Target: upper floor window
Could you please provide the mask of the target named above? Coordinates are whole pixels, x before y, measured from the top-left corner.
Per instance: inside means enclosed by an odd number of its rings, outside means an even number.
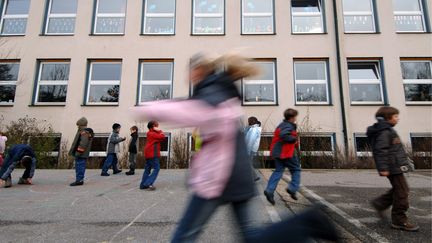
[[[127,0],[97,0],[96,7],[96,11],[94,24],[93,31],[94,34],[106,34],[111,35],[120,34],[124,34],[126,14],[126,8]]]
[[[39,72],[36,86],[35,99],[35,104],[65,104],[66,100],[67,90],[67,86],[69,78],[69,62],[55,61],[42,61],[39,66]]]
[[[30,2],[30,0],[5,0],[4,3],[3,11],[1,14],[0,26],[2,35],[24,35],[26,31],[27,22]]]
[[[396,27],[396,32],[424,32],[426,28],[425,27],[424,10],[423,12],[422,0],[393,0],[394,19]]]
[[[365,33],[376,32],[375,24],[373,0],[343,0],[343,6],[344,22],[345,32],[350,33]]]
[[[0,60],[0,105],[9,105],[13,104],[15,97],[16,88],[18,79],[19,67],[20,66],[19,62],[11,62],[7,60]]]
[[[54,35],[70,35],[74,33],[77,8],[77,0],[49,0],[48,12],[46,17],[47,17],[45,29],[45,34]]]
[[[274,34],[274,11],[273,0],[242,0],[242,34]]]
[[[432,66],[432,61],[428,60],[409,60],[405,61],[401,61],[401,66],[402,72],[403,82],[405,93],[405,99],[407,104],[432,104],[432,71],[431,64]]]
[[[117,61],[94,61],[90,63],[89,78],[86,97],[86,104],[95,105],[95,104],[106,105],[117,105],[119,100],[119,96],[121,75],[122,66],[121,62]]]
[[[323,9],[322,0],[291,0],[292,29],[292,33],[324,33],[323,13]]]
[[[145,0],[144,3],[145,4],[144,9],[144,17],[143,34],[152,34],[165,35],[174,34],[175,22],[176,0],[167,0],[163,1],[155,0]]]
[[[383,94],[383,90],[381,74],[379,66],[381,64],[377,61],[371,61],[367,62],[361,61],[349,61],[348,64],[348,72],[349,76],[350,92],[351,104],[384,104]]]
[[[225,15],[225,0],[193,0],[193,13],[192,34],[197,35],[220,35],[225,33],[225,25],[224,21]]]
[[[141,63],[141,71],[140,84],[139,101],[140,103],[157,100],[167,99],[171,98],[172,81],[173,67],[173,62],[169,61],[145,61]]]
[[[296,104],[330,104],[329,91],[327,68],[327,61],[295,61],[294,65],[295,81],[295,90]]]
[[[276,82],[275,61],[255,61],[261,70],[261,74],[255,77],[250,77],[243,79],[242,85],[243,93],[243,103],[246,105],[271,105],[277,103],[276,96]]]

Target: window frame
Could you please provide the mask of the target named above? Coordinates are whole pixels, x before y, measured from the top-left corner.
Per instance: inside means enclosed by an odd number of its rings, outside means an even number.
[[[192,0],[192,20],[191,31],[191,35],[196,36],[212,36],[225,35],[226,31],[226,0],[219,0],[221,1],[223,5],[223,9],[222,13],[218,14],[200,13],[196,13],[195,8],[195,2],[198,1],[203,1],[201,0]],[[195,32],[195,26],[196,18],[222,18],[222,26],[221,26],[223,30],[221,33],[199,33]]]
[[[98,13],[100,0],[96,0],[93,21],[92,31],[92,35],[107,35],[112,36],[121,35],[125,35],[126,27],[126,20],[127,4],[127,0],[125,0],[125,9],[124,13]],[[118,17],[124,18],[124,21],[123,32],[113,33],[101,32],[103,33],[97,32],[97,23],[98,17],[107,17],[120,18]]]
[[[376,17],[375,0],[364,0],[370,2],[371,10],[372,11],[344,11],[342,8],[343,13],[344,29],[344,33],[359,33],[359,34],[363,33],[367,34],[368,33],[377,33],[377,24]],[[372,22],[373,30],[369,31],[348,31],[346,30],[345,19],[346,16],[371,16],[372,18]],[[342,0],[342,4],[344,4],[343,1],[344,0]]]
[[[385,83],[382,67],[381,61],[379,60],[356,60],[348,59],[347,62],[348,79],[350,103],[352,105],[384,105],[387,103],[384,88],[385,88],[384,81]],[[351,85],[354,84],[379,84],[380,86],[381,101],[352,101],[351,96]],[[357,63],[374,64],[377,69],[377,73],[379,77],[380,78],[376,81],[371,79],[354,79],[354,81],[350,78],[349,71],[349,65],[353,63]]]
[[[0,102],[0,107],[3,106],[13,106],[15,102],[16,90],[16,89],[18,85],[19,76],[20,68],[20,60],[13,60],[3,59],[5,60],[0,60],[0,65],[4,65],[17,64],[18,66],[18,71],[17,80],[13,81],[0,81],[0,86],[15,86],[15,92],[14,101],[12,102]]]
[[[276,33],[275,28],[275,1],[273,0],[267,0],[271,2],[272,10],[271,12],[248,13],[245,13],[244,9],[245,7],[245,1],[247,0],[241,0],[241,34],[244,35],[273,35]],[[245,24],[245,18],[248,17],[271,17],[272,19],[272,31],[270,32],[247,32],[244,30]]]
[[[330,77],[329,72],[329,65],[328,60],[313,60],[302,59],[298,60],[294,60],[293,64],[294,68],[294,91],[295,105],[331,105]],[[312,101],[306,102],[302,101],[298,101],[297,92],[297,85],[299,84],[326,84],[326,96],[327,100],[326,102],[316,101]],[[296,65],[298,63],[324,63],[324,67],[326,80],[297,80],[297,76]]]
[[[57,36],[55,35],[66,36],[73,36],[75,33],[77,10],[76,10],[75,14],[53,14],[51,13],[52,7],[52,2],[55,0],[46,0],[48,1],[48,5],[46,14],[45,19],[43,35],[50,35]],[[74,18],[74,32],[68,33],[52,33],[48,32],[48,28],[49,24],[51,18]],[[78,7],[78,0],[76,0],[77,2],[77,9]]]
[[[291,18],[291,33],[294,34],[324,34],[326,33],[325,22],[325,5],[323,1],[324,0],[316,0],[320,9],[320,10],[319,14],[313,13],[307,13],[303,12],[299,13],[295,13],[293,10],[292,3],[293,0],[290,0]],[[294,31],[294,18],[297,17],[317,17],[319,16],[321,20],[321,31],[319,32],[298,32]]]
[[[107,156],[106,149],[103,151],[92,151],[92,148],[91,148],[89,153],[89,157],[105,157]],[[108,139],[110,135],[110,133],[94,133],[94,138],[106,138]]]
[[[160,35],[164,36],[175,35],[176,29],[176,16],[177,4],[177,0],[174,0],[174,12],[172,13],[147,13],[147,6],[148,0],[143,0],[143,12],[142,10],[143,17],[142,22],[141,35]],[[148,17],[153,18],[172,18],[173,24],[173,32],[171,33],[146,33],[145,28],[146,30],[146,22]]]
[[[66,105],[67,99],[67,92],[66,95],[66,101],[64,102],[38,102],[40,85],[64,86],[68,87],[68,85],[70,78],[70,64],[71,64],[70,60],[38,60],[38,67],[36,80],[34,94],[33,101],[33,105],[37,105],[58,106],[62,106]],[[55,81],[41,80],[42,70],[44,64],[68,64],[69,66],[69,75],[67,80],[57,80]]]
[[[0,36],[25,36],[27,31],[27,26],[28,22],[29,12],[26,13],[28,14],[12,14],[6,15],[6,11],[8,4],[10,0],[4,0],[1,4],[0,6],[2,7],[1,11],[0,26]],[[26,29],[25,27],[24,33],[11,34],[7,34],[3,33],[4,27],[3,29],[3,24],[5,19],[21,19],[24,18],[26,19]],[[29,11],[30,9],[31,1],[29,0]]]
[[[251,80],[243,78],[241,80],[242,106],[277,106],[278,104],[278,99],[277,78],[277,63],[276,59],[256,59],[252,61],[255,63],[271,63],[273,66],[273,75],[274,79],[272,80]],[[249,102],[245,101],[245,96],[244,94],[246,89],[245,88],[247,84],[251,84],[254,85],[259,84],[273,84],[274,91],[273,93],[275,102]]]
[[[417,1],[419,5],[420,11],[395,11],[393,5],[393,13],[394,19],[393,17],[394,28],[396,29],[396,33],[426,33],[427,31],[427,27],[425,15],[425,11],[422,0],[415,0]],[[423,31],[417,31],[413,30],[403,31],[397,29],[396,21],[394,18],[398,17],[396,16],[421,16],[422,22]],[[394,5],[394,3],[392,0],[392,4]]]
[[[402,67],[401,65],[402,83],[404,92],[404,96],[405,104],[408,105],[432,105],[432,101],[408,101],[406,100],[405,91],[405,87],[403,87],[407,84],[415,85],[416,84],[428,84],[432,86],[432,79],[404,79],[403,76],[402,71]],[[417,60],[402,59],[401,58],[400,63],[401,64],[404,62],[412,62],[425,63],[429,63],[431,72],[431,77],[432,75],[432,60],[425,59],[423,60],[415,59]]]
[[[54,150],[48,152],[48,156],[51,157],[55,158],[56,157],[58,158],[60,156],[61,148],[62,133],[53,133],[49,134],[45,133],[41,135],[43,136],[30,136],[27,143],[28,144],[30,145],[31,142],[30,142],[32,138],[46,137],[59,138],[60,138],[60,142],[58,147],[58,151],[54,151]]]
[[[170,59],[141,59],[139,65],[139,70],[138,91],[138,96],[137,105],[142,105],[147,102],[143,102],[141,101],[142,95],[142,86],[145,85],[170,85],[170,98],[168,99],[172,99],[173,95],[173,91],[174,67],[174,60]],[[170,74],[171,79],[169,80],[153,80],[143,81],[144,68],[144,64],[146,64],[147,63],[151,63],[149,64],[158,63],[169,63],[171,67],[171,76]]]
[[[329,156],[335,156],[336,146],[336,144],[335,133],[331,132],[330,133],[322,132],[307,132],[305,133],[300,133],[299,136],[300,140],[299,144],[300,154],[303,156]],[[304,137],[330,137],[331,141],[331,150],[333,151],[325,151],[321,150],[315,151],[303,151],[301,148],[301,138]]]
[[[122,60],[89,60],[89,71],[88,71],[86,87],[85,101],[84,105],[87,106],[118,106],[120,102],[120,96],[121,80],[122,76],[123,66]],[[118,85],[119,87],[119,95],[118,102],[89,102],[89,98],[90,90],[92,85]],[[91,80],[91,78],[93,70],[93,65],[94,63],[115,64],[119,64],[121,65],[120,76],[120,80],[99,80],[95,81]],[[93,83],[95,82],[96,84]]]
[[[367,135],[364,133],[354,133],[354,148],[356,153],[356,157],[372,157],[373,155],[372,151],[358,151],[357,148],[357,139],[358,137],[367,138]]]
[[[410,133],[410,143],[412,152],[414,156],[421,157],[430,157],[432,156],[432,152],[430,151],[421,151],[415,152],[412,146],[412,139],[415,137],[421,137],[419,138],[426,137],[432,137],[432,133],[428,132],[422,133],[412,132],[414,133]]]

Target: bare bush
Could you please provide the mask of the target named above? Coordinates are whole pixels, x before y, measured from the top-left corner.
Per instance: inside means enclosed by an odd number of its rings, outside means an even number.
[[[172,137],[171,145],[171,149],[170,168],[173,169],[180,169],[187,168],[188,166],[189,157],[188,146],[187,133],[183,130],[181,130],[181,131],[177,133]]]
[[[60,169],[72,169],[74,166],[74,159],[68,154],[69,150],[69,144],[67,140],[63,140],[60,145],[60,149],[58,159],[57,168]]]

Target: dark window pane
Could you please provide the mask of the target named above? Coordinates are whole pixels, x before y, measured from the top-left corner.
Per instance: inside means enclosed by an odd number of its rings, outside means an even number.
[[[273,136],[272,135],[270,136],[261,136],[259,148],[259,151],[266,151],[270,149],[270,147],[272,140]]]
[[[426,137],[412,137],[411,139],[411,143],[413,152],[432,152],[432,137],[428,137],[424,136]]]
[[[16,87],[15,85],[0,85],[0,102],[14,102],[15,93]]]
[[[325,64],[323,63],[308,63],[304,62],[302,63],[295,63],[295,72],[296,80],[327,80],[326,75]]]
[[[92,68],[91,80],[120,80],[121,78],[121,64],[119,63],[93,63]]]
[[[432,84],[406,84],[404,85],[405,95],[405,100],[408,101],[432,101]]]
[[[108,139],[108,137],[97,137],[97,136],[93,138],[92,142],[91,151],[101,151],[105,152],[106,150],[107,143]]]
[[[332,141],[331,137],[327,136],[301,136],[300,139],[300,145],[301,151],[332,151]]]
[[[274,92],[274,85],[270,84],[262,84],[264,85],[256,84],[245,84],[244,89],[245,102],[273,102],[275,101]]]
[[[144,63],[143,66],[143,80],[171,80],[172,71],[171,68],[172,67],[171,63]]]
[[[68,80],[69,78],[69,64],[49,64],[45,63],[43,64],[42,65],[42,69],[41,76],[40,80],[44,81],[53,80]]]
[[[373,102],[381,102],[382,100],[381,92],[381,88],[379,84],[351,84],[350,87],[350,93],[351,101],[358,102],[368,101]]]
[[[40,85],[39,87],[39,91],[38,98],[37,102],[66,102],[67,89],[67,85]]]
[[[88,102],[92,103],[93,102],[118,102],[119,92],[120,85],[92,85],[90,88],[89,99],[88,97]]]
[[[6,10],[6,14],[9,15],[18,14],[16,15],[23,14],[28,14],[29,8],[30,0],[8,0],[7,3]]]
[[[355,137],[356,143],[356,151],[359,152],[366,152],[372,150],[369,148],[371,148],[368,141],[367,137]]]
[[[320,12],[319,0],[291,0],[292,11],[295,12],[303,12],[307,13],[314,12]]]
[[[3,81],[17,81],[18,77],[19,68],[19,64],[18,63],[14,64],[4,64],[0,63],[0,82]]]
[[[167,135],[162,143],[161,141],[161,151],[168,151],[168,144],[169,138]],[[146,142],[146,137],[142,135],[140,135],[139,140],[139,148],[143,149],[141,151],[142,153],[145,146]]]
[[[357,79],[370,80],[374,80],[379,79],[380,76],[378,72],[378,68],[376,63],[350,63],[348,64],[349,74],[349,79]]]
[[[52,0],[51,5],[51,13],[60,14],[75,14],[77,9],[77,0]]]
[[[300,102],[327,102],[327,94],[326,85],[324,84],[297,84],[297,91],[296,89],[297,95],[297,101]]]
[[[146,0],[147,2],[147,7],[146,12],[149,13],[174,13],[175,11],[175,0],[167,0],[163,1],[157,0]]]
[[[61,140],[61,136],[38,136],[36,137],[30,137],[29,141],[29,145],[37,151],[40,150],[54,152],[59,152],[60,150]]]
[[[401,62],[402,72],[403,79],[432,79],[432,75],[430,62]]]
[[[142,102],[144,102],[158,100],[168,99],[172,96],[170,94],[171,92],[171,86],[169,85],[142,85],[141,103]]]

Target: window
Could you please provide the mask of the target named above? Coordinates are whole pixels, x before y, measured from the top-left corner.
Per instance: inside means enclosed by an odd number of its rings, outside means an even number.
[[[126,13],[126,0],[97,0],[96,9],[96,13],[95,17],[93,33],[96,34],[109,34],[107,35],[114,34],[112,35],[119,34],[124,34],[125,23]]]
[[[329,89],[328,84],[327,65],[327,61],[295,61],[294,65],[295,81],[295,88],[296,104],[329,104]]]
[[[141,64],[140,87],[139,98],[139,102],[141,103],[150,101],[167,99],[171,98],[172,81],[173,69],[173,62],[169,61],[143,61]]]
[[[34,136],[30,137],[28,141],[29,144],[37,154],[39,161],[44,166],[50,168],[57,168],[61,143],[61,133],[50,133],[48,134],[41,134]]]
[[[372,156],[371,147],[370,145],[367,137],[366,134],[354,134],[355,140],[355,145],[356,153],[357,157],[370,157]]]
[[[35,103],[38,104],[65,104],[66,100],[67,90],[67,86],[69,78],[69,62],[48,62],[41,62],[39,66],[39,71],[38,75],[37,80]]]
[[[274,11],[273,0],[242,0],[242,34],[274,34],[274,17],[273,15]]]
[[[106,156],[106,153],[108,138],[110,134],[108,133],[95,133],[93,138],[92,141],[91,148],[90,157],[102,157]]]
[[[413,155],[416,157],[431,157],[432,155],[432,134],[430,133],[414,133],[412,134],[411,135],[411,144]]]
[[[322,0],[291,0],[292,29],[292,33],[324,33]]]
[[[28,14],[29,10],[30,0],[5,0],[4,3],[3,11],[1,15],[0,26],[2,35],[24,35],[26,31],[27,22]]]
[[[343,0],[344,24],[345,28],[345,32],[350,33],[366,33],[375,32],[375,26],[374,9],[373,0]]]
[[[393,0],[394,19],[396,27],[396,32],[425,32],[425,24],[423,8],[421,0]]]
[[[224,15],[225,11],[224,0],[193,0],[193,16],[192,33],[196,35],[217,35],[224,34],[225,30],[224,29]]]
[[[143,34],[152,34],[165,35],[174,34],[175,22],[176,0],[167,0],[163,1],[153,0],[145,0],[144,3],[145,4],[144,9],[144,19]]]
[[[19,66],[20,64],[17,62],[0,61],[0,105],[8,105],[13,104],[15,97],[16,87],[18,78]]]
[[[45,29],[45,34],[54,35],[73,35],[75,28],[75,23],[77,8],[77,0],[49,0],[49,4]]]
[[[119,94],[121,75],[121,70],[122,66],[121,62],[108,62],[94,61],[90,63],[90,70],[88,80],[89,80],[88,85],[86,101],[87,104],[116,105],[117,105],[119,100]]]
[[[364,62],[348,61],[348,72],[349,76],[350,92],[351,104],[384,104],[382,81],[380,73],[379,62]]]
[[[426,60],[424,61],[401,61],[401,66],[402,72],[403,82],[405,93],[405,99],[407,104],[432,104],[432,80],[431,61]]]
[[[300,133],[300,150],[302,154],[302,155],[309,156],[320,156],[324,155],[333,156],[334,154],[335,149],[334,142],[334,138],[333,134],[327,134],[309,133],[311,134],[306,133],[302,133],[301,135]]]
[[[250,105],[273,105],[277,103],[276,98],[276,82],[275,61],[255,61],[261,70],[261,74],[255,77],[250,77],[243,79],[242,85],[243,93],[243,104]]]

